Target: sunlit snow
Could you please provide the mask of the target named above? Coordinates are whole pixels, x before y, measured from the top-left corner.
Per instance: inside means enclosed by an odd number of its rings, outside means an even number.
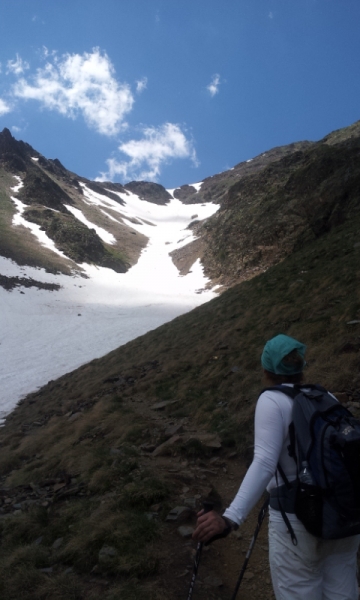
[[[81,211],[69,205],[65,205],[69,212],[71,212],[78,220],[84,224],[90,229],[94,229],[100,238],[106,243],[113,244],[117,241],[113,235],[102,228],[88,221]]]
[[[168,253],[194,239],[191,231],[186,228],[195,212],[201,220],[214,213],[219,207],[210,203],[185,205],[174,199],[164,206],[140,200],[135,194],[118,194],[126,204],[122,205],[83,186],[84,202],[97,205],[103,212],[112,211],[111,220],[117,212],[119,222],[124,222],[150,239],[136,265],[125,274],[118,274],[111,270],[85,264],[81,265],[88,277],[49,274],[42,269],[19,266],[10,260],[0,257],[0,275],[26,277],[43,282],[56,283],[62,286],[59,292],[20,287],[7,291],[0,286],[0,387],[1,391],[0,416],[5,416],[24,395],[89,361],[104,354],[213,298],[215,294],[214,290],[205,289],[208,283],[199,261],[195,262],[188,275],[181,277]],[[25,224],[38,236],[45,233],[36,230],[18,214],[19,224]],[[20,211],[22,205],[13,197]],[[133,224],[134,217],[141,224]],[[21,189],[15,185],[14,193]]]
[[[40,244],[48,248],[63,257],[66,256],[61,251],[57,249],[53,241],[46,235],[45,231],[41,230],[40,225],[27,221],[22,215],[26,207],[26,205],[14,196],[11,196],[11,199],[14,203],[18,211],[14,216],[12,222],[15,227],[21,225],[29,229],[37,238]],[[19,184],[11,188],[14,193],[18,193],[22,186],[23,186],[23,182],[19,176],[13,176],[18,180]]]
[[[190,186],[195,188],[197,193],[198,192],[199,192],[201,188],[201,187],[203,184],[203,182],[197,182],[199,183],[195,183],[189,184]]]

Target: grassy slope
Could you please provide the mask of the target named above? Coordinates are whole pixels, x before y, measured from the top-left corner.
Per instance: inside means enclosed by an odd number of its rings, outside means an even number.
[[[33,149],[22,142],[18,142],[9,134],[4,136],[4,131],[0,137],[0,254],[15,261],[19,264],[42,267],[50,271],[60,271],[69,275],[73,269],[80,270],[75,263],[90,262],[111,268],[118,272],[124,272],[137,261],[142,248],[146,245],[147,237],[136,234],[136,241],[129,227],[125,225],[115,228],[104,215],[93,207],[89,208],[84,204],[82,191],[75,175],[55,161],[49,161],[42,157],[36,162],[30,157],[37,154]],[[68,258],[63,258],[40,245],[28,228],[12,226],[12,217],[16,211],[10,197],[12,193],[11,188],[17,183],[13,176],[14,172],[22,178],[23,186],[17,194],[18,199],[24,202],[28,207],[23,217],[41,226]],[[88,228],[67,211],[65,204],[75,205],[87,215],[89,212],[94,223],[105,224],[105,228],[116,233],[116,243],[112,245],[104,243],[94,230]]]
[[[249,458],[251,450],[253,408],[261,386],[259,358],[264,341],[280,331],[299,338],[309,345],[307,380],[320,382],[336,392],[347,392],[350,397],[360,399],[359,324],[348,325],[349,321],[360,320],[359,276],[360,272],[359,220],[352,220],[338,227],[261,275],[229,290],[220,297],[54,382],[28,397],[8,419],[1,437],[1,471],[7,477],[4,485],[9,488],[30,483],[36,485],[48,477],[64,479],[64,472],[84,485],[81,495],[43,507],[39,506],[4,520],[0,568],[0,588],[7,599],[17,598],[24,576],[32,583],[32,590],[23,593],[22,598],[98,598],[89,583],[99,550],[106,543],[117,548],[120,556],[104,569],[110,585],[109,598],[142,598],[142,589],[146,597],[156,597],[156,590],[161,590],[165,576],[155,557],[164,560],[168,541],[162,525],[147,521],[143,514],[156,502],[163,502],[162,518],[171,502],[176,505],[180,486],[166,484],[155,464],[147,464],[138,447],[143,443],[160,443],[161,437],[147,415],[146,407],[157,400],[179,400],[166,411],[175,420],[188,415],[195,426],[220,433],[224,449],[237,447],[243,458]],[[59,552],[50,551],[51,545],[58,536],[66,538]],[[143,401],[143,418],[136,413],[131,400]],[[176,599],[175,582],[168,581],[167,597]],[[50,579],[38,569],[51,566],[56,570]],[[122,450],[117,460],[110,453],[114,447]],[[81,412],[81,417],[71,422],[68,414]],[[41,535],[43,539],[38,547],[33,544]],[[67,577],[64,571],[70,567],[74,569]],[[132,589],[134,577],[140,579]]]
[[[21,265],[27,265],[44,268],[50,271],[61,271],[66,274],[70,274],[72,268],[77,266],[71,261],[63,259],[40,245],[34,235],[27,229],[20,226],[16,227],[12,226],[12,220],[15,213],[15,207],[10,198],[11,192],[10,188],[17,184],[12,175],[2,168],[0,168],[0,255],[11,259]]]

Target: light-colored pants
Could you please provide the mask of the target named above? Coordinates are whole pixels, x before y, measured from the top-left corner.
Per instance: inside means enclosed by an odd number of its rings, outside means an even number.
[[[298,542],[297,546],[293,545],[290,535],[284,522],[277,519],[272,521],[270,516],[269,531],[269,553],[272,581],[275,594],[277,600],[358,600],[357,565],[357,551],[360,540],[360,536],[354,536],[337,540],[321,540],[309,534],[298,520],[292,523]]]

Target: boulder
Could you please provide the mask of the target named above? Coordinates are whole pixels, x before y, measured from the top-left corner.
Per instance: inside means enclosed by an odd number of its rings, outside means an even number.
[[[174,435],[168,440],[162,444],[157,447],[150,455],[154,457],[166,454],[171,446],[175,444],[181,439],[182,439],[180,435]]]

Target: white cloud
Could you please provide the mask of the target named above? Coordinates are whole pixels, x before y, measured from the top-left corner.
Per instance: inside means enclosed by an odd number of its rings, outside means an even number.
[[[178,124],[166,123],[157,128],[153,127],[148,127],[143,130],[143,137],[139,140],[131,140],[120,145],[118,150],[127,156],[129,160],[123,161],[119,161],[113,158],[107,160],[108,172],[101,174],[100,180],[113,180],[114,176],[119,176],[124,181],[128,181],[132,179],[141,180],[145,179],[148,180],[156,181],[164,164],[168,164],[173,159],[191,159],[196,166],[197,164],[196,153],[191,140],[188,140]]]
[[[147,77],[144,77],[140,80],[136,81],[136,89],[137,93],[141,93],[143,90],[147,88],[147,84],[148,80]]]
[[[12,110],[10,105],[0,98],[0,116],[1,116],[8,113]]]
[[[56,111],[65,116],[74,119],[78,114],[82,114],[88,126],[105,135],[114,135],[127,125],[124,120],[127,113],[131,111],[134,99],[128,84],[124,83],[120,84],[116,79],[114,73],[114,68],[106,53],[102,53],[95,47],[91,53],[64,55],[60,58],[53,56],[52,62],[48,61],[44,67],[38,69],[30,81],[20,78],[13,88],[13,94],[17,97],[28,100],[36,100],[47,109]],[[48,52],[44,46],[44,55]]]
[[[14,125],[14,126],[11,127],[11,130],[16,133],[18,133],[22,131],[23,130],[19,127]]]
[[[268,16],[270,18],[268,19],[273,19],[274,17],[272,12],[270,12]]]
[[[15,74],[16,75],[21,75],[24,71],[29,69],[30,68],[29,64],[25,61],[23,61],[21,57],[17,54],[16,55],[16,59],[14,60],[9,60],[7,63],[7,73],[11,72]]]
[[[212,97],[216,95],[219,91],[220,79],[220,75],[218,74],[214,74],[211,82],[207,87],[207,89]]]

